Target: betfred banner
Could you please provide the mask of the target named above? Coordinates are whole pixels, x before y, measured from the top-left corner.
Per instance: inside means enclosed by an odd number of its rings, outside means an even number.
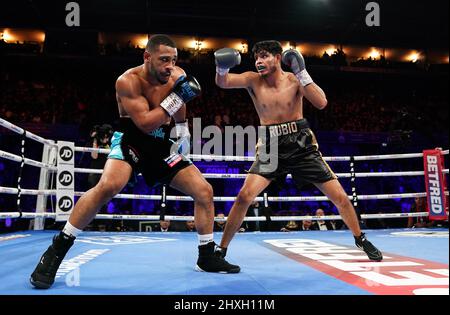
[[[446,188],[446,181],[443,173],[444,165],[444,161],[440,150],[427,150],[423,151],[424,157],[425,184],[427,193],[427,200],[429,212],[429,220],[447,220],[448,203],[448,199],[445,194]]]

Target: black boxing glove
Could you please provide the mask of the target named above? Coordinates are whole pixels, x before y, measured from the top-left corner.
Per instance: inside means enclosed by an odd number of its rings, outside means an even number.
[[[160,105],[169,115],[169,116],[173,116],[182,106],[190,101],[200,95],[201,91],[201,87],[197,80],[192,76],[181,76],[176,82],[173,89],[171,94],[162,101]]]
[[[238,65],[240,65],[241,61],[241,57],[240,53],[236,49],[230,48],[224,48],[219,50],[214,53],[215,57],[215,62],[217,67],[216,70],[219,75],[222,76],[226,75],[229,71],[232,68]]]

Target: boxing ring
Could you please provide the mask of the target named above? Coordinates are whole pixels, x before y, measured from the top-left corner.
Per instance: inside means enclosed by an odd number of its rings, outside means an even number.
[[[33,134],[0,118],[0,126],[22,135],[22,149],[26,138],[44,144],[43,161],[36,161],[25,157],[23,149],[21,156],[0,150],[0,158],[41,168],[39,189],[23,189],[20,185],[20,172],[17,187],[0,187],[0,194],[17,195],[18,211],[0,213],[0,219],[34,219],[34,230],[0,235],[0,255],[2,259],[0,271],[0,294],[13,295],[81,295],[336,295],[394,295],[449,294],[449,281],[448,262],[449,258],[448,229],[408,229],[366,230],[369,238],[384,254],[383,262],[370,262],[366,255],[355,247],[353,238],[349,230],[290,232],[249,232],[237,234],[229,249],[228,261],[241,266],[241,273],[225,275],[193,272],[197,254],[197,233],[181,232],[85,232],[78,237],[75,244],[60,267],[55,284],[50,290],[34,290],[27,280],[43,251],[48,247],[55,231],[43,231],[43,219],[57,217],[55,212],[46,212],[45,201],[48,196],[55,196],[57,192],[46,185],[52,173],[58,172],[55,155],[56,143]],[[356,173],[353,166],[356,161],[391,160],[423,158],[423,153],[368,156],[325,157],[325,161],[350,163],[350,173],[336,174],[339,178],[350,178],[353,192],[349,197],[355,205],[361,200],[407,199],[427,196],[427,192],[412,192],[397,194],[358,195],[354,182],[359,178],[410,176],[425,176],[425,171]],[[340,216],[259,216],[247,217],[246,221],[340,220]],[[165,202],[175,201],[192,202],[191,197],[167,195],[118,194],[115,198],[150,200]],[[256,199],[266,205],[272,202],[328,201],[326,197],[278,197],[265,195]],[[362,214],[361,218],[366,220],[392,218],[427,217],[429,212]],[[114,215],[98,214],[96,220],[160,220],[160,215]],[[24,195],[37,196],[36,212],[21,212],[20,199]],[[226,161],[252,161],[253,157],[215,156],[195,156],[191,159],[210,159]],[[244,179],[247,174],[203,174],[208,179]],[[75,147],[76,152],[97,152],[107,154],[109,150]],[[169,221],[192,221],[192,216],[165,216]],[[74,168],[75,173],[101,174],[101,170]],[[235,198],[216,196],[214,202],[233,202]],[[215,233],[215,241],[221,240],[221,233]],[[84,192],[75,192],[75,196],[81,196]],[[444,169],[442,174],[448,174],[448,169]],[[449,155],[448,149],[441,155]]]

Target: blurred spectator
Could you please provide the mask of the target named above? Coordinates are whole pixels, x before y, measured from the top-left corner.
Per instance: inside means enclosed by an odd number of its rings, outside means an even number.
[[[376,219],[367,220],[368,222],[367,226],[371,229],[385,229],[389,228],[389,226],[386,220],[382,218],[380,218]],[[383,212],[379,211],[378,214],[383,214]]]
[[[327,221],[321,220],[317,221],[313,221],[315,222],[312,224],[314,230],[334,230],[335,228],[332,221],[326,220]],[[320,217],[325,216],[325,214],[324,210],[319,208],[319,209],[316,210],[315,215],[316,216]]]
[[[195,221],[186,221],[185,224],[185,231],[188,232],[196,232],[195,223]]]
[[[294,221],[290,221],[283,227],[282,227],[280,231],[283,232],[287,232],[300,231],[300,224],[298,222]]]
[[[258,221],[244,221],[241,227],[241,232],[250,231],[254,232],[255,231],[260,231],[260,222]],[[246,217],[255,217],[263,215],[259,213],[259,202],[256,201],[252,203],[247,212]]]
[[[170,220],[160,220],[159,226],[158,224],[155,229],[155,230],[152,231],[156,232],[168,232],[172,231],[171,228],[171,224]]]
[[[410,217],[409,219],[408,217],[408,223],[407,227],[410,228],[429,228],[434,226],[434,221],[430,221],[428,217],[420,217],[414,218]],[[421,198],[417,197],[413,200],[415,201],[413,205],[411,206],[410,213],[413,213],[428,212],[426,198]]]
[[[217,232],[223,232],[225,228],[226,222],[227,221],[215,221],[214,226],[214,231]],[[217,218],[222,219],[226,218],[225,217],[224,213],[218,213],[217,216]]]
[[[90,139],[93,148],[109,149],[112,135],[112,126],[105,124],[101,126],[95,125],[90,134]],[[107,160],[107,154],[100,154],[97,152],[92,152],[91,154],[90,169],[99,169],[103,170],[105,164]],[[88,183],[87,190],[95,187],[100,180],[101,174],[90,173],[88,176],[87,183]],[[104,227],[108,230],[113,229],[111,230],[120,231],[124,229],[122,221],[122,226],[117,226],[116,222],[110,222],[106,222],[107,227]],[[95,219],[86,227],[89,229],[94,229],[98,225],[100,220]],[[107,205],[106,204],[101,207],[99,213],[107,213]]]
[[[90,133],[90,137],[92,141],[92,147],[102,149],[110,149],[111,140],[113,132],[112,126],[107,124],[103,124],[102,126],[96,125]],[[107,154],[100,154],[97,152],[91,152],[91,160],[90,169],[103,169],[105,164],[107,160]],[[88,178],[88,182],[89,188],[95,187],[101,178],[101,174],[89,174]]]
[[[318,228],[313,225],[311,220],[303,220],[299,228],[300,228],[300,231],[304,231],[317,230],[317,229]]]

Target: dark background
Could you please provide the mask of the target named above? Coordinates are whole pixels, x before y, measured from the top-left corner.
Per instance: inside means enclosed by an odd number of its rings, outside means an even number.
[[[448,48],[448,22],[449,2],[444,0],[413,1],[407,0],[377,0],[381,8],[381,27],[368,28],[365,23],[367,0],[281,0],[277,1],[239,0],[216,1],[204,0],[195,0],[191,1],[177,0],[166,1],[160,0],[82,0],[78,2],[82,8],[80,31],[123,31],[149,33],[189,34],[201,36],[232,37],[255,39],[275,37],[279,40],[301,39],[305,41],[317,41],[386,46],[391,47],[412,47],[417,49]],[[0,26],[9,27],[39,28],[47,30],[65,28],[65,4],[69,1],[17,0],[2,3],[0,14]]]

